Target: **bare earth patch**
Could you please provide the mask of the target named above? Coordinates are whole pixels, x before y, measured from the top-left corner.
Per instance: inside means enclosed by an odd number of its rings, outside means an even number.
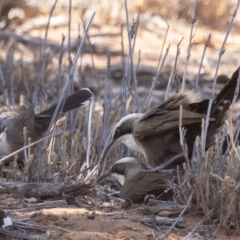
[[[129,240],[140,240],[161,239],[170,226],[160,226],[158,231],[140,222],[145,218],[152,218],[152,215],[145,215],[138,212],[139,205],[135,205],[127,210],[122,209],[117,203],[111,203],[107,202],[88,207],[77,207],[73,205],[69,205],[63,200],[63,205],[56,208],[43,208],[25,211],[32,205],[21,199],[16,199],[8,196],[6,199],[0,201],[0,208],[6,210],[11,217],[13,221],[31,216],[25,223],[39,226],[41,230],[28,230],[28,234],[39,239],[78,240],[102,240],[110,239]],[[205,42],[209,34],[212,34],[211,44],[207,50],[206,57],[203,62],[202,73],[209,77],[202,88],[205,96],[209,96],[209,90],[212,86],[212,78],[214,74],[219,51],[225,35],[225,31],[218,31],[210,27],[203,25],[198,25],[198,29],[195,36],[188,68],[189,79],[193,80],[198,70],[200,60]],[[147,66],[152,72],[147,77],[151,80],[157,65],[166,29],[166,26],[163,21],[149,21],[148,23],[140,24],[135,48],[134,61],[136,65],[140,58],[140,66]],[[107,50],[114,53],[111,60],[113,65],[121,63],[121,35],[110,35],[120,33],[120,26],[107,25],[95,22],[89,31],[89,35],[96,35],[91,38],[91,43],[99,49],[104,49],[104,54],[93,54],[94,63],[96,68],[99,72],[99,80],[104,81],[106,74]],[[182,75],[186,58],[187,48],[189,41],[190,24],[182,20],[177,21],[169,21],[169,32],[164,50],[171,43],[171,47],[163,71],[169,74],[174,62],[176,51],[176,46],[183,36],[184,37],[181,47],[181,53],[178,61],[177,72]],[[239,51],[240,53],[239,36],[239,19],[238,17],[228,40],[219,73],[229,76],[240,64]],[[104,89],[99,89],[95,78],[91,75],[92,67],[92,54],[84,53],[81,62],[78,66],[84,73],[83,82],[84,87],[88,87],[96,89],[96,94],[100,99],[100,110],[102,104],[101,100]],[[199,214],[187,212],[183,218],[186,224],[185,228],[175,228],[165,240],[182,240],[198,223],[204,217]],[[62,39],[62,34],[68,35],[68,26],[65,24],[57,27],[50,27],[48,33],[47,39],[60,44]],[[188,239],[213,239],[207,237],[207,233],[212,231],[212,226],[205,223]],[[214,237],[214,239],[224,240],[237,240],[240,236],[227,236],[225,231],[220,229]],[[79,15],[76,13],[71,29],[71,35],[72,39],[77,39],[78,33]],[[45,31],[45,27],[34,27],[27,33],[34,37],[44,37]],[[28,64],[35,56],[35,51],[24,48],[23,58]],[[145,81],[145,72],[143,72],[144,92],[149,90],[150,82]],[[112,81],[112,88],[119,87],[120,83],[116,79]],[[127,45],[126,30],[124,27],[125,51],[127,53]],[[59,55],[55,54],[52,58],[53,63],[57,63]],[[165,92],[166,83],[158,88]],[[24,26],[15,31],[20,34]],[[67,63],[67,56],[62,60]],[[191,89],[191,81],[187,87]],[[0,239],[9,239],[1,236]],[[77,73],[76,79],[80,78]],[[37,203],[33,203],[33,208]],[[72,53],[73,58],[76,55]]]

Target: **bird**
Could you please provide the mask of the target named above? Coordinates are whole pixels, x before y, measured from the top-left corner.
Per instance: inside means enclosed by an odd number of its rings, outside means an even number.
[[[147,163],[148,167],[156,167],[161,164],[166,162],[177,155],[184,153],[180,143],[179,122],[180,110],[180,106],[182,106],[182,126],[186,131],[184,140],[187,146],[189,159],[191,159],[195,140],[197,136],[201,136],[201,129],[202,119],[205,119],[208,109],[210,99],[201,100],[200,94],[192,92],[182,92],[174,95],[158,106],[152,109],[150,109],[145,113],[132,113],[125,116],[114,126],[110,141],[105,148],[102,153],[99,163],[102,163],[106,157],[112,146],[119,142],[124,144],[132,150],[139,152],[143,154]],[[239,69],[239,67],[233,74],[231,78],[213,100],[210,114],[209,123],[206,140],[206,150],[215,143],[215,135],[220,132],[223,126],[227,116],[229,108],[233,100],[237,84]],[[167,167],[168,169],[184,162],[186,158],[182,157]],[[238,94],[236,100],[238,100],[240,91],[236,91]]]
[[[47,130],[51,122],[53,115],[58,104],[58,101],[43,111],[35,115],[33,105],[28,102],[24,96],[20,100],[20,104],[16,108],[0,113],[0,157],[5,156],[23,147],[24,145],[24,140],[23,129],[25,126],[27,133],[27,137],[31,137],[31,141],[36,141],[43,137]],[[67,112],[76,108],[81,107],[88,106],[93,95],[93,93],[87,88],[83,88],[70,95],[63,101],[62,106],[60,106],[58,114]],[[23,153],[20,153],[17,160],[18,164],[23,165]],[[13,161],[11,159],[6,162]]]
[[[140,159],[133,157],[125,157],[116,161],[106,173],[100,176],[97,180],[98,183],[105,178],[109,176],[113,177],[113,178],[119,182],[121,186],[120,189],[120,197],[124,199],[131,199],[132,202],[141,202],[146,195],[153,194],[157,196],[166,194],[166,197],[171,198],[171,194],[165,193],[165,190],[168,188],[166,184],[167,181],[172,181],[176,180],[176,172],[169,170],[158,172],[153,172],[149,171],[146,165],[142,163]]]
[[[4,228],[12,225],[12,221],[11,218],[7,217],[6,213],[2,210],[0,210],[0,228]]]

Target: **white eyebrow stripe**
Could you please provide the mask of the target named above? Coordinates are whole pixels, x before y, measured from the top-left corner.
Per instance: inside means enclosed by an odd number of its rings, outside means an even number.
[[[90,100],[87,100],[81,103],[82,108],[83,107],[89,106],[90,102]]]

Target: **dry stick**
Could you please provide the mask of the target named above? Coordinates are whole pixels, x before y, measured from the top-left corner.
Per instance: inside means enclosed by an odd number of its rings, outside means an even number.
[[[8,91],[6,87],[6,82],[5,78],[3,74],[1,62],[0,65],[0,80],[2,84],[3,89],[4,89],[3,91],[5,98],[6,105],[9,110],[10,108],[10,102],[9,95]]]
[[[69,67],[68,65],[69,69],[68,67],[69,79],[70,77],[70,72],[72,63],[71,58],[71,52],[70,47],[71,41],[70,43],[71,37],[71,14],[72,6],[72,2],[73,1],[69,0],[68,13],[68,18],[69,16],[68,23],[68,59]]]
[[[143,109],[144,113],[147,110],[150,105],[152,97],[152,94],[156,84],[158,80],[162,69],[165,62],[167,56],[169,52],[170,46],[172,45],[168,44],[170,45],[166,48],[166,52],[161,65],[154,80],[152,84],[147,98],[145,107]]]
[[[141,49],[139,49],[138,52],[138,57],[137,66],[136,67],[135,74],[138,73],[140,64],[141,62]],[[140,110],[139,110],[136,112],[140,112]]]
[[[183,135],[182,132],[183,134],[182,123],[183,111],[183,107],[184,106],[180,105],[179,110],[179,130],[180,140],[180,144],[183,148],[184,142]]]
[[[134,35],[133,38],[133,42],[132,51],[134,52],[137,36],[138,29],[140,20],[140,11],[138,7],[137,17],[134,23],[133,24],[132,30],[131,34]]]
[[[180,53],[180,49],[179,47],[183,39],[184,38],[182,38],[177,45],[177,50],[175,60],[174,65],[171,72],[168,82],[167,89],[165,95],[165,101],[167,100],[170,92],[172,79],[173,79],[175,75],[175,71],[176,69],[178,57]]]
[[[126,202],[125,201],[124,199],[112,196],[113,194],[117,194],[118,192],[117,191],[111,194],[108,194],[102,191],[98,188],[95,189],[101,194],[107,197],[111,200],[122,202]]]
[[[163,170],[171,164],[172,164],[177,160],[185,156],[183,155],[185,154],[181,153],[179,154],[178,154],[169,160],[165,162],[154,168],[146,170],[146,172],[156,172],[161,171]]]
[[[24,164],[23,177],[23,181],[24,181],[28,182],[29,178],[28,164],[30,157],[30,155],[26,153],[30,151],[30,148],[26,148],[23,150],[24,154]],[[24,145],[23,144],[24,148],[28,143],[27,140],[28,142],[27,135],[27,130],[25,126],[23,129]]]
[[[234,136],[234,143],[236,146],[238,139],[238,138],[240,131],[240,119],[238,119],[238,121],[235,127]]]
[[[176,225],[177,223],[186,211],[188,208],[190,204],[192,199],[193,193],[191,193],[191,194],[186,205],[180,214],[172,225],[164,235],[162,239],[163,239],[169,235],[172,230]]]
[[[86,177],[84,180],[85,181],[87,181],[96,171],[102,163],[102,156],[101,154],[100,159],[97,164],[93,169]],[[112,136],[112,135],[114,128],[115,127],[112,127],[107,139],[103,150],[102,152],[104,152]],[[120,114],[121,109],[119,109],[119,111],[117,115],[113,124],[113,126],[115,126],[117,122],[117,120]]]
[[[98,87],[101,88],[101,86],[98,73],[97,74],[97,69],[95,67],[93,55],[93,49],[89,34],[87,34],[87,38],[89,45],[88,45],[90,52],[92,67],[92,72],[96,79],[98,84]]]
[[[29,240],[36,240],[36,238],[34,238],[25,234],[20,233],[10,230],[4,228],[0,228],[0,233],[5,234],[3,235],[14,237],[15,239],[18,238],[16,239]]]
[[[203,60],[205,56],[206,50],[210,43],[211,39],[211,35],[210,33],[205,43],[203,52],[200,63],[197,75],[195,81],[195,85],[194,87],[195,91],[199,91],[199,82],[200,74],[202,66]]]
[[[228,132],[230,139],[231,144],[234,151],[239,161],[240,161],[240,157],[238,153],[238,151],[234,143],[233,128],[232,113],[232,109],[230,109],[229,118],[230,118],[228,122],[227,120],[225,121],[228,128]]]
[[[63,56],[64,52],[63,47],[65,39],[65,35],[63,33],[62,36],[62,40],[60,50],[58,61],[58,69],[57,73],[58,89],[58,95],[60,91],[60,88],[62,81],[59,81],[63,78],[61,78],[62,66]]]
[[[8,41],[10,38],[14,38],[17,42],[20,42],[24,44],[30,44],[34,46],[34,47],[38,47],[41,46],[42,48],[43,39],[39,37],[33,37],[27,34],[20,34],[22,35],[13,32],[11,31],[5,30],[0,32],[0,39]],[[47,47],[51,48],[54,52],[58,52],[60,49],[60,45],[59,43],[48,40],[46,40],[46,47]],[[104,34],[91,34],[90,37],[92,38],[102,36],[108,36],[112,37],[119,36],[119,33],[114,34],[108,33]],[[77,48],[79,44],[79,38],[78,38],[71,41],[71,50],[73,50]],[[68,45],[69,44],[65,43],[63,49],[67,51],[68,47]],[[96,51],[99,52],[100,54],[104,54],[103,53],[102,51]]]
[[[133,36],[134,34],[133,39],[132,53],[131,58],[133,59],[133,54],[135,49],[135,45],[137,37],[137,35],[140,19],[140,12],[138,8],[138,10],[137,17],[134,23],[133,22],[132,32]],[[132,81],[134,81],[134,89],[135,93],[134,96],[134,100],[136,104],[136,111],[138,112],[140,111],[139,107],[138,94],[137,81],[138,83],[136,76],[136,72],[137,72],[135,68],[133,69],[132,70],[132,77],[133,77]],[[132,59],[132,64],[133,62],[133,60]],[[133,63],[132,65],[133,67]]]
[[[122,65],[123,73],[124,71],[122,82],[120,89],[120,94],[122,97],[120,99],[121,108],[120,117],[122,117],[126,115],[126,105],[127,93],[124,89],[124,87],[126,84],[126,80],[125,76],[126,72],[126,65],[124,51],[124,44],[123,27],[123,23],[121,26],[121,53]]]
[[[166,48],[166,52],[165,54],[162,62],[160,66],[160,64],[162,57],[163,50],[165,45],[169,29],[169,25],[167,21],[163,20],[165,21],[167,25],[167,29],[165,34],[159,58],[158,63],[156,70],[156,75],[154,80],[152,84],[146,101],[146,105],[142,109],[144,113],[149,107],[151,102],[152,96],[151,98],[154,89],[155,89],[156,84],[159,79],[160,74],[164,64],[169,51],[171,45],[169,44],[170,45]]]
[[[105,80],[104,99],[104,100],[103,119],[101,131],[101,139],[103,144],[107,138],[109,129],[110,127],[110,118],[109,114],[111,113],[111,104],[110,89],[111,89],[110,85],[111,83],[110,79],[111,59],[111,55],[109,51],[107,54],[107,72]]]
[[[192,230],[187,236],[185,236],[183,240],[188,240],[190,236],[194,233],[201,224],[213,213],[213,210],[212,210],[200,220]]]
[[[22,62],[23,62],[22,56],[21,58],[21,66],[20,64],[21,72],[21,76],[23,83],[24,88],[28,97],[30,97],[29,82],[27,80],[25,72],[23,66]]]
[[[232,18],[229,24],[225,37],[220,50],[215,73],[214,78],[212,89],[212,94],[209,100],[209,102],[206,119],[205,124],[204,135],[204,139],[202,147],[202,158],[206,157],[205,156],[206,143],[206,139],[209,122],[210,115],[212,104],[215,94],[216,84],[217,80],[217,76],[221,60],[223,53],[224,55],[225,49],[225,45],[231,30],[235,17],[236,17],[239,6],[240,0],[238,0],[237,3],[236,7],[233,13]]]
[[[133,57],[133,53],[134,49],[132,46],[131,39],[133,38],[133,34],[136,39],[137,27],[135,30],[133,25],[132,31],[131,32],[130,28],[128,12],[127,0],[125,0],[125,6],[126,20],[127,24],[128,40],[129,46],[128,59],[128,63],[130,58],[130,70],[129,68],[129,64],[128,64],[127,73],[127,77],[128,87],[130,86],[130,82],[134,81],[133,82],[133,83],[135,91],[135,98],[137,106],[137,109],[139,109],[138,99],[137,82],[135,78],[134,77],[135,73],[134,75]],[[139,18],[139,11],[138,13],[138,20]],[[138,25],[139,24],[135,25],[138,26]]]
[[[51,163],[52,155],[54,151],[54,147],[55,143],[54,139],[56,139],[54,137],[50,139],[48,150],[49,148],[49,150],[47,158],[47,178],[50,178],[51,176]]]
[[[184,92],[185,88],[186,80],[186,76],[187,72],[188,62],[190,57],[192,45],[193,36],[193,31],[194,25],[197,19],[196,18],[197,1],[198,0],[195,0],[193,11],[191,19],[191,25],[189,41],[187,52],[187,56],[186,59],[184,72],[183,77],[182,84],[182,88],[181,92]]]
[[[231,200],[230,203],[227,208],[227,212],[224,217],[223,224],[224,225],[226,226],[228,224],[231,213],[231,210],[234,211],[232,208],[233,202],[237,200],[238,202],[238,195],[240,184],[238,184],[235,188],[233,194],[233,196],[231,196]],[[233,211],[232,214],[233,215],[234,215]]]
[[[69,87],[69,86],[73,79],[73,77],[78,59],[83,49],[85,41],[86,36],[90,27],[95,14],[95,12],[94,12],[88,24],[87,25],[82,38],[81,41],[80,45],[77,51],[73,64],[71,68],[70,75],[63,89],[57,105],[54,113],[50,123],[47,131],[45,135],[46,136],[48,135],[51,127],[57,116],[59,110],[61,106],[64,99],[65,93]],[[40,172],[41,161],[39,161],[39,165],[37,177],[37,181],[39,182]],[[43,145],[47,144],[46,143],[47,137],[44,142],[43,140]]]
[[[125,103],[125,105],[129,96],[130,80],[131,80],[130,77],[132,77],[132,73],[129,74],[129,70],[130,68],[130,71],[133,70],[133,64],[129,67],[129,59],[130,57],[130,61],[132,60],[131,55],[131,37],[130,26],[128,17],[127,0],[125,0],[125,10],[127,26],[128,40],[129,49],[128,50],[128,55],[127,63],[125,67],[125,75],[126,89],[123,90],[126,92],[126,96]],[[131,65],[131,61],[130,63]]]
[[[53,12],[56,6],[58,0],[55,0],[55,1],[51,9],[48,20],[46,27],[44,39],[42,47],[42,70],[41,79],[41,83],[43,86],[45,79],[45,55],[46,45],[48,30],[50,25],[50,21],[53,14]]]
[[[70,79],[70,72],[72,64],[71,53],[71,25],[72,7],[72,0],[69,0],[68,9],[68,43],[68,52],[67,50],[68,56],[68,76]],[[71,128],[71,136],[73,136],[74,116],[74,111],[70,111],[67,115],[67,118],[65,122],[64,123],[64,129],[66,129],[67,125],[67,120],[69,119],[70,124]],[[71,81],[69,88],[67,89],[66,94],[71,94],[69,93],[73,92],[73,84]]]
[[[91,129],[92,123],[92,118],[94,106],[94,97],[92,96],[89,112],[88,125],[88,132],[87,145],[86,162],[88,170],[88,174],[90,171],[90,156],[92,141],[92,133]]]
[[[125,67],[125,60],[124,51],[124,47],[123,32],[123,26],[125,25],[121,24],[121,28],[120,32],[121,38],[121,58],[122,62],[121,60],[122,64],[122,68],[124,71]]]
[[[4,157],[0,159],[0,164],[11,157],[17,154],[25,149],[33,146],[43,141],[44,141],[49,138],[59,135],[63,133],[63,131],[60,131],[60,132],[47,136],[43,138],[25,146],[24,147],[19,149]]]
[[[23,127],[23,131],[24,143],[24,148],[27,144],[27,131],[26,127]],[[26,165],[27,160],[28,161],[27,151],[26,147],[23,152],[24,152],[24,162]]]
[[[163,19],[167,25],[167,27],[164,38],[160,53],[158,62],[156,70],[156,76],[157,76],[159,71],[160,71],[161,68],[160,65],[162,57],[163,51],[166,41],[169,30],[169,26],[168,22],[164,19]],[[169,46],[168,49],[170,46],[169,44]],[[159,68],[160,66],[160,70]]]

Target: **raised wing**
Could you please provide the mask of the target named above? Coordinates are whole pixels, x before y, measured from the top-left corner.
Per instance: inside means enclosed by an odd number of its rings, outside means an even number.
[[[145,114],[139,121],[135,126],[134,129],[133,134],[135,138],[142,139],[148,137],[155,136],[160,134],[165,133],[171,130],[176,129],[179,127],[179,115],[180,111],[178,110],[169,110],[158,108],[156,108]],[[205,118],[205,114],[201,114],[187,110],[183,110],[182,113],[182,126],[185,127],[188,125],[202,122],[202,118]],[[211,119],[212,122],[215,119]]]

